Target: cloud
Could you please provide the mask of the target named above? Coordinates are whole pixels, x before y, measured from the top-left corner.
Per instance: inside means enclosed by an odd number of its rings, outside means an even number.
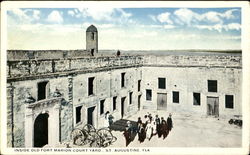
[[[228,30],[240,30],[241,29],[241,25],[238,23],[231,23],[226,26]]]
[[[210,11],[206,13],[200,15],[200,19],[203,21],[211,22],[216,23],[223,23],[223,19],[232,19],[236,17],[233,14],[233,12],[238,11],[238,9],[231,9],[229,10],[228,10],[223,13],[216,12],[214,11]]]
[[[157,17],[158,20],[162,23],[173,24],[172,20],[170,18],[170,13],[168,12],[164,12],[166,13],[159,14]]]
[[[11,12],[21,20],[30,20],[29,16],[27,15],[26,15],[25,11],[22,10],[18,8],[16,8],[9,11]]]
[[[40,11],[38,10],[33,10],[33,18],[37,20],[41,19],[40,18]]]
[[[75,12],[72,10],[70,10],[66,13],[69,13],[67,14],[73,17],[75,16]]]
[[[191,10],[192,9],[185,8],[181,8],[176,10],[172,13],[168,12],[166,12],[156,15],[148,15],[148,17],[152,19],[154,21],[158,21],[161,23],[168,23],[162,27],[166,29],[171,29],[180,26],[185,26],[192,27],[200,29],[204,29],[213,30],[220,32],[223,30],[227,31],[232,30],[240,30],[242,26],[238,23],[232,23],[227,25],[223,25],[225,19],[232,19],[236,17],[233,13],[240,10],[236,9],[231,9],[221,13],[220,12],[212,11],[201,13],[200,14]],[[204,23],[201,26],[200,23]]]
[[[99,21],[103,20],[110,21],[112,20],[112,14],[114,13],[114,9],[112,8],[85,8],[83,9],[79,9],[83,16],[84,17],[88,16],[93,18],[94,20]]]
[[[211,11],[206,13],[205,13],[201,15],[200,14],[200,18],[199,16],[200,20],[205,21],[207,21],[215,23],[223,23],[223,19],[222,21],[220,13],[214,12],[215,11]]]
[[[116,8],[105,8],[101,7],[95,8],[91,7],[89,8],[78,8],[73,10],[75,11],[71,11],[70,14],[75,17],[78,18],[86,18],[88,17],[93,19],[94,21],[101,22],[105,21],[110,22],[127,23],[134,23],[134,22],[130,17],[134,16],[133,15],[132,13],[129,13],[123,10],[124,9]],[[68,13],[69,15],[69,12]]]
[[[29,23],[33,21],[37,21],[40,20],[41,12],[39,10],[33,9],[24,9],[14,8],[16,9],[12,9],[8,11],[13,15],[12,18],[14,18],[17,22],[18,23]],[[17,16],[17,20],[16,18]]]
[[[235,15],[234,17],[233,12],[238,11],[240,10],[237,9],[229,9],[231,10],[227,10],[226,12],[220,14],[220,15],[222,18],[231,19],[235,18]]]
[[[239,30],[241,29],[241,25],[238,23],[229,23],[231,24],[224,25],[220,24],[210,25],[195,25],[194,27],[198,28],[199,29],[204,29],[211,30],[209,31],[215,30],[219,32],[222,32],[222,30],[228,31],[231,30]]]
[[[182,25],[186,24],[186,25],[190,26],[192,22],[195,22],[200,20],[199,14],[196,13],[189,9],[183,8],[177,10],[174,12],[175,18],[176,16],[175,21],[176,23]]]
[[[48,15],[47,20],[48,22],[53,23],[62,23],[63,21],[63,16],[62,15],[63,13],[56,10],[53,11]]]

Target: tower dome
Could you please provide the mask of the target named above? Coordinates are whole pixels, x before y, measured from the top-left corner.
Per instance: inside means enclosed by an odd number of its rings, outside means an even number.
[[[89,26],[86,31],[87,32],[97,32],[97,28],[93,25]]]

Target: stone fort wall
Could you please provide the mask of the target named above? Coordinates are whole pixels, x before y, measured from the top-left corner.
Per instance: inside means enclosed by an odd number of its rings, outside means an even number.
[[[62,106],[60,117],[61,121],[61,141],[65,141],[69,140],[70,130],[78,124],[75,122],[76,116],[76,108],[82,106],[81,112],[82,114],[82,123],[86,123],[87,108],[92,107],[96,107],[94,112],[96,116],[94,123],[98,129],[103,126],[104,119],[104,115],[100,113],[100,100],[104,100],[105,111],[110,111],[116,119],[121,119],[121,99],[125,97],[125,115],[126,117],[135,113],[141,109],[157,109],[157,93],[167,93],[167,112],[172,112],[197,113],[202,115],[206,115],[206,97],[209,96],[219,97],[221,116],[228,115],[241,114],[241,98],[242,62],[241,55],[214,55],[210,56],[196,55],[178,55],[152,56],[122,56],[118,57],[112,56],[97,56],[93,57],[87,56],[79,56],[68,57],[59,52],[58,56],[46,58],[45,55],[27,59],[27,55],[23,57],[15,55],[13,59],[8,57],[7,66],[7,106],[8,113],[7,117],[8,133],[8,146],[25,147],[25,107],[26,94],[30,93],[33,98],[37,101],[37,83],[44,81],[49,81],[48,90],[49,93],[48,98],[52,98],[55,88],[59,90],[65,100]],[[207,93],[207,79],[218,80],[218,93]],[[225,109],[225,94],[234,95],[235,105],[235,109]],[[192,106],[192,92],[197,92],[201,93],[201,106]],[[88,96],[88,77],[94,77],[94,95]],[[166,77],[166,90],[158,89],[158,77]],[[172,91],[179,91],[180,95],[180,104],[172,103]],[[146,100],[146,89],[152,89],[152,101]],[[121,73],[125,73],[125,87],[121,87]],[[114,111],[112,104],[114,97],[117,97],[117,106]],[[132,103],[130,103],[130,94],[132,91]],[[141,80],[140,92],[138,83]],[[138,103],[139,97],[141,104]]]

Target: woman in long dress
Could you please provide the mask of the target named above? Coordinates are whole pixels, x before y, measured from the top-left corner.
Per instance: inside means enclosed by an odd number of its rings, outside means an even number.
[[[157,130],[156,126],[157,128],[156,123],[157,122],[153,121],[151,122],[153,130],[152,131],[152,135],[156,135],[157,134]]]
[[[152,132],[153,128],[151,122],[148,122],[146,126],[146,130],[145,128],[146,132],[146,137],[149,141],[150,140],[152,136]]]

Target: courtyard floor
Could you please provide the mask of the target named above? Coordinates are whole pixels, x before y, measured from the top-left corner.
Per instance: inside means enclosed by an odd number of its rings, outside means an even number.
[[[152,137],[150,141],[146,139],[142,144],[138,140],[138,134],[135,138],[127,147],[241,147],[242,131],[241,127],[235,125],[231,125],[228,123],[228,119],[220,119],[212,117],[202,117],[197,115],[185,114],[180,114],[176,113],[172,115],[173,125],[173,129],[165,139],[160,138],[156,135]],[[142,117],[149,112],[153,115],[154,117],[156,113],[160,117],[164,117],[166,121],[168,114],[166,111],[148,111],[143,110],[138,112],[134,115],[125,119],[136,121],[138,117]],[[125,147],[125,139],[122,132],[118,131],[112,131],[112,133],[118,140],[108,147]]]

